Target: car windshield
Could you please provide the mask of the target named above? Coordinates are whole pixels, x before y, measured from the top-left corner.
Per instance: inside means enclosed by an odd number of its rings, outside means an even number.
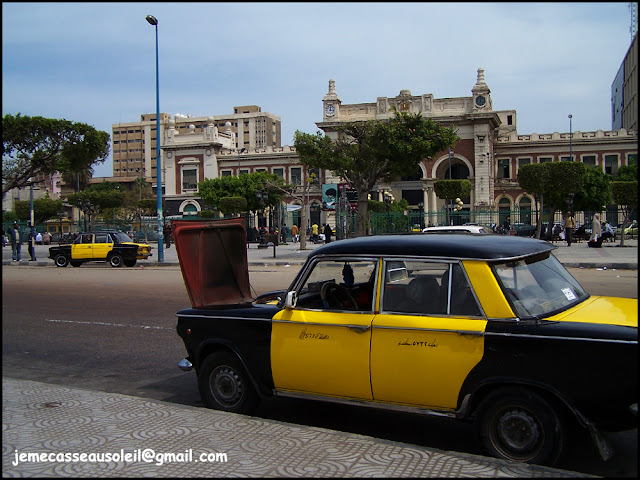
[[[519,318],[542,317],[561,311],[586,299],[588,295],[585,291],[557,259],[548,252],[543,254],[515,261],[510,261],[493,264],[493,268],[506,297],[514,309],[514,311]]]
[[[133,240],[126,234],[122,232],[117,232],[112,235],[117,239],[117,241],[120,243],[133,242]]]

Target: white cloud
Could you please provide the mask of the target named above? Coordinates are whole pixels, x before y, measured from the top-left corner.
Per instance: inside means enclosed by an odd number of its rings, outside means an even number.
[[[282,119],[283,143],[291,143],[295,129],[313,133],[322,117],[322,98],[327,91],[328,79],[333,77],[343,103],[375,102],[378,96],[396,96],[402,88],[416,94],[431,93],[438,97],[470,96],[478,68],[483,66],[495,109],[516,109],[518,114],[518,128],[521,133],[568,131],[567,114],[572,112],[574,129],[610,129],[610,87],[629,45],[629,13],[625,3],[149,3],[3,3],[3,112],[51,116],[86,122],[110,133],[112,123],[136,121],[142,113],[155,111],[155,29],[144,20],[148,13],[158,18],[161,110],[203,116],[231,113],[235,105],[256,104]]]

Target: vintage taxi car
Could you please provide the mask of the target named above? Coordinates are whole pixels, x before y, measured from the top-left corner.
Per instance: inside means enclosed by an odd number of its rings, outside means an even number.
[[[138,259],[147,259],[152,255],[150,246],[146,244],[136,243],[125,233],[113,231],[102,231],[98,232],[84,232],[79,235],[72,244],[49,247],[49,258],[53,259],[56,267],[65,267],[70,264],[76,268],[86,262],[93,261],[106,261],[113,267],[121,267],[123,264],[128,267],[134,267]]]
[[[195,368],[202,400],[210,408],[242,413],[250,413],[262,397],[287,396],[377,407],[475,422],[479,436],[491,455],[514,461],[553,464],[563,452],[569,427],[579,426],[589,433],[605,460],[613,454],[600,431],[637,428],[637,299],[590,296],[551,253],[555,247],[546,241],[505,235],[405,235],[364,237],[333,242],[313,250],[288,290],[251,298],[243,224],[231,220],[216,222],[172,221],[178,256],[192,306],[178,312],[177,330],[189,355],[178,364],[185,372]]]

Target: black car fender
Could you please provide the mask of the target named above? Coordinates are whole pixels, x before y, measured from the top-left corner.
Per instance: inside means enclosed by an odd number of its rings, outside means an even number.
[[[272,395],[273,385],[267,385],[263,382],[259,382],[255,375],[254,370],[250,367],[249,363],[238,347],[228,340],[221,338],[209,338],[199,344],[195,353],[194,367],[198,375],[200,368],[206,357],[213,353],[223,351],[228,352],[237,357],[249,378],[255,390],[262,399]]]
[[[497,389],[513,387],[528,388],[540,394],[553,403],[560,406],[566,411],[570,412],[582,427],[589,429],[592,424],[565,395],[549,384],[533,380],[513,377],[492,377],[481,381],[476,384],[472,391],[465,394],[461,392],[460,407],[456,413],[456,417],[460,419],[469,419],[474,415],[479,405],[486,396]]]

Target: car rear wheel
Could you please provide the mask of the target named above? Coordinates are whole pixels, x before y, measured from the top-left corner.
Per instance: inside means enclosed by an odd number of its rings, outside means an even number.
[[[549,465],[553,465],[560,457],[564,449],[565,441],[565,428],[559,415],[553,405],[535,392],[524,389],[510,389],[496,392],[485,399],[480,406],[477,424],[482,442],[491,455],[512,461]]]
[[[252,412],[258,403],[258,397],[249,378],[237,357],[227,352],[216,352],[206,357],[201,366],[198,375],[198,385],[203,402],[210,408],[230,412],[247,414]]]
[[[54,264],[55,262],[56,267],[66,267],[68,264],[68,258],[63,254],[57,254],[54,259]]]
[[[131,260],[124,260],[124,265],[127,267],[133,267],[136,265],[137,259],[133,259]]]
[[[112,267],[121,267],[123,263],[123,259],[121,255],[116,253],[112,254],[109,258],[109,262]]]

